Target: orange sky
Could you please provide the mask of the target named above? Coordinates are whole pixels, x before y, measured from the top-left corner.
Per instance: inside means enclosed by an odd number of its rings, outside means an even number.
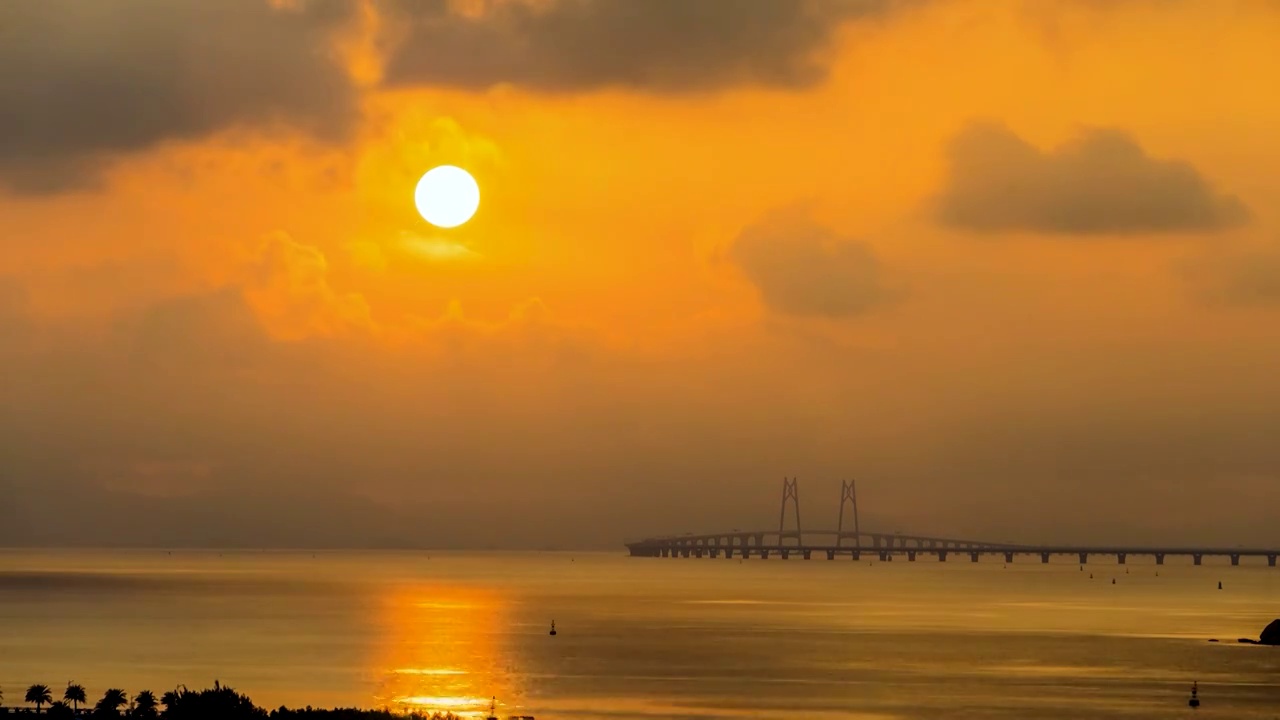
[[[30,504],[62,487],[86,488],[123,504],[263,492],[262,508],[306,494],[294,544],[360,542],[331,535],[324,520],[348,500],[415,509],[400,536],[421,542],[608,544],[627,535],[768,523],[778,477],[800,475],[817,526],[834,517],[837,479],[855,475],[884,521],[926,531],[1077,538],[1100,528],[1117,537],[1262,538],[1280,489],[1280,384],[1273,369],[1280,360],[1280,98],[1269,85],[1280,72],[1280,6],[1261,0],[1125,0],[1113,3],[964,0],[707,3],[699,19],[671,4],[592,0],[570,10],[551,0],[532,10],[503,3],[366,2],[361,6],[319,0],[186,12],[136,0],[117,25],[60,0],[41,10],[0,9],[0,26],[53,28],[46,44],[0,49],[0,67],[25,60],[28,76],[0,76],[0,92],[24,100],[1,114],[0,239],[0,358],[6,361],[7,482]],[[442,162],[465,166],[481,183],[481,211],[462,228],[435,231],[415,214],[411,192],[421,172]],[[207,541],[179,521],[135,542]],[[45,540],[98,542],[119,528],[95,527]],[[193,49],[149,37],[178,22]],[[332,58],[328,75],[299,57]],[[483,515],[502,519],[498,531],[476,527]],[[224,524],[256,522],[227,509]],[[242,38],[230,51],[213,34]]]

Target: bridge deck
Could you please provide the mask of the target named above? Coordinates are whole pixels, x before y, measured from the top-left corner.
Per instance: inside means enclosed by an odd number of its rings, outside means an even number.
[[[1280,549],[1235,547],[1104,545],[1016,544],[899,534],[895,533],[811,531],[806,533],[769,531],[733,532],[651,538],[626,544],[632,556],[663,557],[720,557],[788,557],[795,555],[808,559],[815,553],[832,559],[843,556],[858,558],[865,552],[889,561],[893,556],[905,556],[912,562],[920,555],[932,555],[942,562],[952,555],[968,555],[975,563],[981,555],[1003,555],[1007,562],[1020,555],[1033,555],[1048,563],[1050,556],[1073,556],[1082,564],[1091,556],[1113,555],[1123,564],[1128,556],[1153,556],[1160,565],[1166,556],[1190,556],[1198,565],[1203,557],[1229,557],[1234,565],[1243,557],[1267,557],[1269,566],[1276,566]],[[802,542],[804,535],[830,537],[824,542]]]

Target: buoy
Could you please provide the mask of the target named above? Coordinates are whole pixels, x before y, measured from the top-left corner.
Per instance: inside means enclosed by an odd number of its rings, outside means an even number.
[[[1218,583],[1218,589],[1221,590],[1223,589],[1222,583],[1220,580]]]
[[[1113,577],[1112,582],[1113,585],[1116,584],[1116,579],[1114,578]]]
[[[1188,705],[1193,708],[1198,708],[1200,704],[1198,697],[1198,683],[1193,681],[1193,686],[1191,692],[1191,696],[1188,702]]]
[[[549,634],[549,635],[554,636],[558,635],[557,634],[554,619],[551,623],[551,628]]]
[[[1090,572],[1089,579],[1093,579],[1093,574],[1091,573]]]

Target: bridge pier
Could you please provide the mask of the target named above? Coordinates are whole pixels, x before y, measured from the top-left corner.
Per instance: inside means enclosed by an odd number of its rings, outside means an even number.
[[[712,547],[710,550],[710,558],[714,559],[718,558],[720,554],[720,549],[717,547]]]
[[[827,552],[826,550],[827,559],[830,560],[834,560],[835,558],[836,552],[833,550],[828,550]]]
[[[743,546],[741,549],[741,557],[744,559],[749,559],[751,555],[751,551],[749,547]]]
[[[1122,565],[1126,564],[1126,553],[1120,552],[1122,553],[1117,553],[1118,564]]]
[[[1276,567],[1277,561],[1277,554],[1269,554],[1268,557],[1268,565],[1271,567]]]
[[[1156,553],[1155,555],[1156,565],[1164,565],[1165,554],[1163,553]]]
[[[856,550],[852,552],[852,560],[857,561],[861,560],[860,559],[861,555],[860,551]]]
[[[972,563],[977,563],[979,558],[979,553],[972,551],[968,554],[970,554],[970,558]]]
[[[1240,556],[1239,554],[1233,554],[1230,556],[1231,560],[1231,564],[1234,566],[1239,566]]]
[[[767,549],[761,548],[759,551],[761,559],[766,560],[769,558],[769,550]]]
[[[880,562],[887,562],[889,553],[884,550],[880,550],[878,554]]]
[[[1088,553],[1084,552],[1081,552],[1078,554],[1079,564],[1084,565],[1082,564],[1087,564],[1088,560]]]
[[[782,560],[788,560],[790,556],[790,551],[784,548],[780,551]]]
[[[802,551],[802,556],[804,560],[808,560],[811,559],[811,552],[813,551],[807,549]]]
[[[916,560],[916,556],[917,550],[908,550],[907,553],[909,562],[913,562]]]
[[[1050,554],[1046,552],[1042,552],[1041,555],[1042,564],[1049,564]]]
[[[946,562],[948,553],[946,550],[938,550],[937,554],[939,562]]]
[[[1009,564],[1013,562],[1013,552],[1004,552],[1005,564]]]
[[[1193,554],[1193,561],[1194,565],[1199,566],[1202,564],[1202,560],[1203,556],[1197,553],[1198,554]]]

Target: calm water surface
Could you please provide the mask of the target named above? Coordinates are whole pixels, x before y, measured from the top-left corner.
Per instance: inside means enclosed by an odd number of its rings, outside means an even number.
[[[501,715],[523,713],[554,718],[1280,718],[1280,649],[1235,644],[1280,615],[1280,567],[1173,564],[1157,568],[1148,559],[1131,560],[1128,569],[1096,559],[1093,565],[983,562],[905,562],[627,558],[620,554],[352,553],[167,551],[12,551],[0,551],[0,684],[12,706],[30,683],[81,682],[95,695],[108,687],[163,691],[181,683],[200,688],[217,679],[251,695],[259,705],[394,706],[480,714],[497,695]],[[1199,680],[1204,706],[1194,714],[1185,706],[1191,680]],[[560,634],[547,635],[553,618]]]

